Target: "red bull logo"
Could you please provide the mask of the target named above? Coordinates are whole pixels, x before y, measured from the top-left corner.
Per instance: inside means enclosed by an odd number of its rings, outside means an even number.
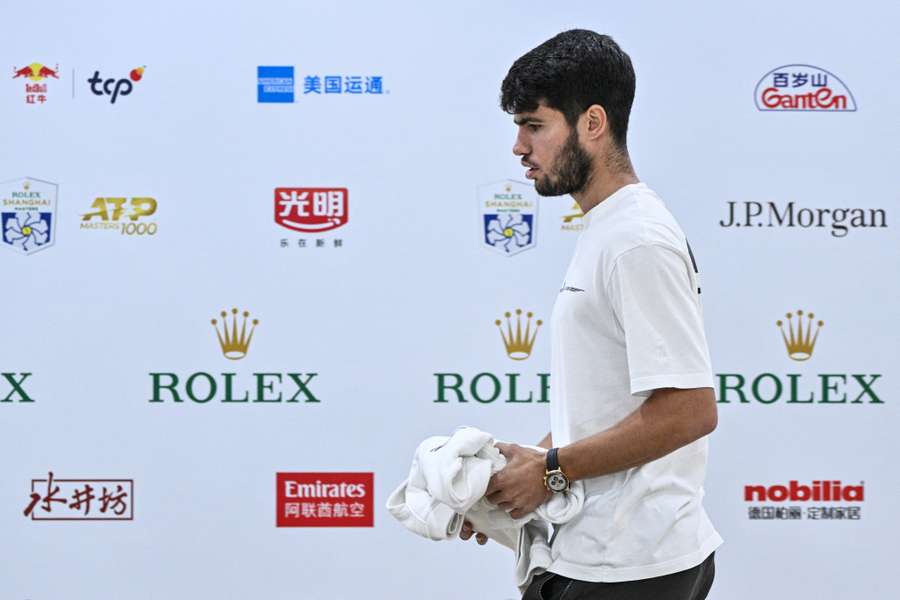
[[[13,79],[23,78],[25,82],[25,100],[26,104],[44,104],[48,98],[48,87],[46,79],[59,79],[59,67],[57,64],[54,69],[41,63],[33,63],[24,67],[13,67]]]
[[[50,78],[59,79],[58,73],[59,69],[58,64],[54,70],[40,63],[33,63],[25,67],[21,68],[14,67],[14,72],[13,79],[24,77],[32,81],[40,81],[46,78]]]
[[[804,111],[827,112],[850,112],[858,110],[853,95],[841,79],[829,71],[810,65],[792,64],[776,68],[764,75],[757,85],[755,91],[755,103],[759,111]]]

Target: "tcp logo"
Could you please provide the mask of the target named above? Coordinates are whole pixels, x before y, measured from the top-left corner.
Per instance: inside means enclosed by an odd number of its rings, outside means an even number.
[[[114,79],[116,78],[101,79],[99,71],[96,70],[93,76],[87,80],[94,95],[101,96],[105,95],[110,97],[110,103],[115,104],[118,97],[129,95],[132,91],[135,83],[140,82],[143,76],[146,67],[138,67],[130,71],[128,78]]]

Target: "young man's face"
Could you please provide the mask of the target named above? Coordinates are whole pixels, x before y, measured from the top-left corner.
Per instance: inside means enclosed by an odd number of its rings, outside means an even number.
[[[589,180],[593,164],[591,157],[580,145],[576,129],[569,126],[562,112],[540,104],[535,111],[515,114],[514,121],[518,127],[518,133],[513,149],[514,155],[522,157],[522,164],[527,167],[526,178],[535,180],[535,189],[541,196],[555,196],[577,193],[584,189]]]

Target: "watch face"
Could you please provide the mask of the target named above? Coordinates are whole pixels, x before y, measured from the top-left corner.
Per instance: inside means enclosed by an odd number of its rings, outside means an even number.
[[[565,476],[559,473],[555,473],[550,475],[548,479],[548,485],[550,489],[556,492],[565,490],[568,486],[568,482]]]

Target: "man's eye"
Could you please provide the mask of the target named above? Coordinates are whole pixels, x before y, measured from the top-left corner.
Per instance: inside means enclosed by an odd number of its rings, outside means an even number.
[[[540,125],[536,124],[529,124],[528,127],[530,131],[535,132],[539,129]]]

